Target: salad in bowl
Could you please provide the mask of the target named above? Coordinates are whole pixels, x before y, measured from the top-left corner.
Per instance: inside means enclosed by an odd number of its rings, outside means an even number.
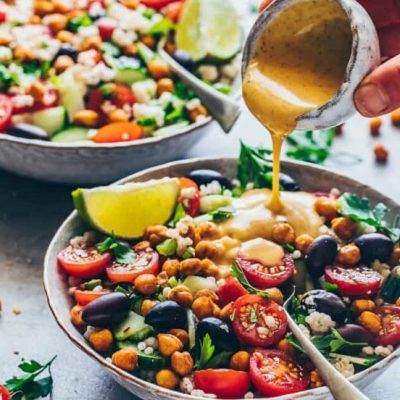
[[[283,302],[295,284],[297,294],[288,309],[304,333],[334,366],[346,377],[361,385],[399,356],[400,332],[400,276],[399,219],[393,216],[400,209],[395,203],[351,180],[313,166],[284,162],[284,170],[295,177],[283,174],[280,178],[284,208],[278,213],[272,213],[266,205],[271,195],[271,162],[266,159],[264,151],[242,145],[240,160],[184,161],[141,173],[123,185],[75,190],[73,197],[77,211],[63,225],[50,246],[46,259],[45,284],[51,308],[61,326],[72,340],[97,360],[131,391],[140,396],[148,389],[155,399],[198,397],[231,399],[284,396],[304,391],[304,396],[328,395],[322,378],[288,328]],[[328,189],[333,182],[339,186]]]

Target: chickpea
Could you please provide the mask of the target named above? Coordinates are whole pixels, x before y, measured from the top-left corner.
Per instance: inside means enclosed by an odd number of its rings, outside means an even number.
[[[175,287],[169,292],[168,299],[174,301],[183,307],[190,307],[193,301],[193,296],[190,291],[186,286],[182,285],[179,285]]]
[[[130,117],[124,110],[120,109],[115,109],[108,114],[108,119],[109,117],[110,122],[128,122],[130,118]]]
[[[42,24],[42,20],[40,16],[36,15],[31,15],[28,20],[28,23],[31,25],[38,25]]]
[[[167,233],[168,229],[166,226],[160,225],[154,225],[146,228],[144,235],[145,239],[149,241],[152,245],[157,245],[161,243],[163,241],[168,238]]]
[[[337,260],[341,263],[345,265],[354,265],[358,263],[360,261],[361,257],[360,249],[355,245],[353,244],[348,244],[350,245],[343,246],[339,251],[337,256]]]
[[[172,93],[174,90],[174,83],[172,79],[168,78],[161,78],[157,83],[157,94],[158,98],[162,93],[167,92]]]
[[[98,113],[96,111],[90,110],[86,109],[88,110],[82,110],[77,112],[74,117],[74,123],[84,126],[89,127],[95,127],[98,125],[99,117]]]
[[[198,238],[197,242],[200,240],[207,240],[212,239],[217,237],[218,231],[217,225],[211,222],[203,222],[196,227],[196,238]]]
[[[154,293],[156,291],[157,287],[157,279],[155,275],[151,274],[142,274],[135,279],[134,284],[136,290],[140,293],[144,295],[150,295]]]
[[[157,275],[157,284],[162,288],[169,287],[169,278],[166,272],[164,270]]]
[[[152,49],[154,49],[155,48],[157,43],[154,37],[150,35],[143,35],[140,39],[140,41],[148,47]]]
[[[80,305],[75,305],[70,311],[70,318],[73,325],[78,328],[82,328],[86,326],[86,325],[82,318],[83,307]]]
[[[186,376],[190,374],[192,372],[194,364],[193,360],[189,352],[183,352],[183,353],[177,351],[177,352],[173,353],[171,357],[171,367],[174,372],[181,376]]]
[[[381,163],[385,163],[387,160],[389,155],[389,151],[381,144],[376,144],[374,147],[374,151],[375,157],[377,162]]]
[[[136,351],[132,349],[123,349],[116,352],[112,354],[112,363],[116,366],[126,371],[131,372],[136,368],[138,361],[138,355]]]
[[[285,352],[289,354],[294,354],[294,348],[289,342],[286,338],[281,340],[280,340],[277,345],[277,348],[280,350]]]
[[[391,120],[393,125],[396,126],[400,126],[400,109],[397,109],[391,113]]]
[[[141,305],[140,312],[142,316],[146,316],[151,309],[157,302],[152,300],[146,299],[144,299]]]
[[[212,299],[208,297],[203,296],[196,299],[195,299],[192,305],[192,310],[196,316],[200,319],[201,319],[214,316],[214,313],[216,313],[216,308],[215,310],[216,305],[212,300]]]
[[[137,243],[134,247],[135,252],[140,252],[146,250],[151,247],[150,244],[150,242],[146,241],[142,241],[138,243]]]
[[[325,217],[327,220],[331,220],[336,217],[337,213],[337,206],[336,201],[327,197],[320,197],[318,198],[317,198],[314,204],[315,211],[321,216]]]
[[[123,0],[122,3],[124,6],[128,8],[133,10],[137,9],[137,8],[140,3],[140,1],[138,0]]]
[[[168,331],[168,334],[172,335],[176,337],[182,342],[183,346],[185,346],[188,344],[189,340],[189,336],[187,332],[185,330],[175,328],[177,329],[170,329],[172,330]]]
[[[187,259],[180,262],[179,269],[180,274],[184,276],[195,275],[201,271],[201,263],[199,259],[197,258],[189,258],[191,259]]]
[[[163,263],[162,267],[162,271],[164,271],[167,273],[168,277],[172,277],[177,275],[179,271],[180,266],[180,262],[178,260],[174,259],[168,259]]]
[[[370,121],[370,132],[372,136],[379,136],[381,125],[382,127],[382,118],[380,117],[376,117],[378,118],[372,118]]]
[[[312,370],[310,374],[310,387],[313,388],[317,388],[321,387],[325,385],[324,381],[323,381],[321,376],[318,371],[319,370]]]
[[[158,386],[164,387],[168,389],[175,389],[179,382],[179,378],[177,374],[176,374],[172,371],[168,369],[163,369],[159,371],[158,371],[156,375],[156,382]]]
[[[400,306],[400,296],[396,301],[395,305],[396,303],[396,306]]]
[[[111,331],[107,329],[102,329],[102,330],[95,332],[92,333],[89,337],[89,342],[94,349],[98,352],[103,354],[108,352],[111,348],[113,344],[113,337]]]
[[[56,34],[56,37],[60,42],[65,43],[72,44],[74,41],[74,34],[68,31],[64,30],[61,31]]]
[[[93,37],[89,37],[84,40],[80,48],[81,51],[94,50],[100,50],[102,45],[102,41],[100,37],[101,36],[91,36]]]
[[[338,218],[334,218],[332,221],[332,228],[335,233],[340,239],[345,240],[349,240],[354,237],[357,233],[358,227],[357,229],[357,224],[351,219],[347,217],[340,217]]]
[[[46,89],[44,85],[39,81],[34,81],[29,88],[29,93],[35,100],[40,101],[42,100],[46,93]]]
[[[229,303],[223,307],[220,313],[220,319],[227,322],[231,320],[231,317],[234,311],[234,304],[235,303],[231,302]]]
[[[382,328],[381,318],[376,314],[370,311],[363,311],[359,317],[358,319],[358,323],[367,329],[374,334],[378,334],[379,332]]]
[[[162,78],[169,77],[170,73],[170,69],[168,65],[163,61],[158,59],[155,59],[150,61],[147,65],[148,70],[150,75],[155,79],[157,80]]]
[[[194,297],[196,299],[203,296],[211,298],[215,302],[219,300],[219,298],[217,294],[213,291],[210,289],[202,289],[197,291]]]
[[[282,292],[279,288],[275,287],[267,289],[265,291],[268,295],[270,299],[280,305],[282,305],[284,301],[284,297]]]
[[[295,244],[296,248],[304,254],[307,254],[308,250],[310,246],[314,240],[313,237],[307,234],[302,234],[295,239]]]
[[[14,49],[14,57],[19,60],[24,61],[34,61],[36,58],[35,54],[30,50],[26,48],[19,46]]]
[[[56,60],[54,64],[54,66],[56,74],[60,74],[62,73],[69,68],[74,65],[74,60],[70,57],[66,55],[60,55]]]
[[[172,55],[177,49],[175,43],[169,40],[168,40],[165,45],[165,50],[168,54]]]
[[[124,55],[131,57],[137,55],[137,46],[135,44],[131,44],[124,47],[123,50]]]
[[[230,360],[230,368],[241,371],[248,371],[249,369],[250,354],[246,351],[240,351],[234,354],[233,354]]]
[[[54,12],[54,6],[52,2],[44,0],[36,0],[34,4],[34,9],[33,7],[34,14],[41,16],[48,14],[50,14]]]
[[[51,31],[55,34],[63,30],[67,27],[68,21],[67,17],[65,15],[58,13],[54,13],[56,14],[51,14],[45,17],[44,20],[45,24],[49,27]]]
[[[201,104],[196,107],[188,111],[188,113],[189,117],[192,122],[196,122],[198,119],[209,116],[208,115],[208,112],[206,108]]]
[[[204,259],[202,258],[216,259],[220,254],[220,250],[216,245],[216,244],[211,241],[201,240],[203,241],[198,242],[196,246],[195,247],[195,252],[198,257]]]
[[[160,354],[165,357],[170,357],[173,353],[177,351],[181,351],[183,348],[183,344],[180,339],[173,335],[169,334],[158,334],[157,339],[158,337],[158,346]]]
[[[0,46],[9,46],[11,43],[13,39],[11,35],[9,33],[5,32],[0,32]]]
[[[209,259],[205,259],[201,260],[201,269],[205,276],[211,276],[217,278],[215,279],[219,279],[221,272],[220,274],[220,270],[218,267],[214,262]]]
[[[272,229],[272,237],[274,241],[282,245],[294,243],[295,239],[295,233],[293,228],[290,224],[282,222],[274,224],[274,225]]]
[[[357,299],[355,300],[354,300],[351,307],[354,312],[360,313],[364,311],[372,311],[375,309],[375,305],[374,301],[366,299]]]
[[[59,13],[64,14],[72,10],[71,9],[71,8],[67,1],[63,0],[53,0],[54,10],[55,12]]]
[[[396,266],[400,264],[400,247],[398,247],[393,250],[390,260],[390,265],[392,266]]]

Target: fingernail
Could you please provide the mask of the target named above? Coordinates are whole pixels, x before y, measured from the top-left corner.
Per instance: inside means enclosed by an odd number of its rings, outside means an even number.
[[[355,102],[357,107],[361,114],[368,116],[376,116],[385,112],[389,108],[390,104],[390,100],[388,95],[386,91],[380,85],[373,83],[365,83],[358,89],[355,95]]]

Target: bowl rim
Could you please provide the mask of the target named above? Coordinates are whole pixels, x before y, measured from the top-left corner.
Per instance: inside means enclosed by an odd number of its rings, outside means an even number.
[[[78,217],[78,213],[75,209],[63,222],[57,230],[52,239],[49,245],[44,258],[43,281],[44,289],[48,305],[57,323],[61,329],[71,341],[85,353],[100,364],[110,374],[117,377],[118,379],[142,388],[153,393],[173,399],[186,400],[184,399],[204,400],[204,397],[194,396],[173,390],[167,389],[146,381],[127,372],[117,367],[90,347],[81,333],[76,330],[72,331],[66,325],[61,316],[58,315],[57,308],[52,298],[52,290],[49,280],[50,275],[56,271],[50,267],[54,259],[51,259],[51,251],[59,237],[63,236],[64,229],[69,223]],[[170,167],[195,165],[202,162],[237,162],[237,157],[201,157],[171,162],[153,167],[137,172],[119,180],[111,185],[121,185],[141,177]],[[310,169],[324,172],[345,180],[356,185],[362,184],[363,187],[375,191],[373,188],[361,182],[341,174],[320,166],[304,162],[285,160],[281,164],[283,171],[286,166],[298,167],[305,170]],[[400,345],[396,350],[373,366],[358,373],[348,379],[355,384],[365,378],[372,373],[392,364],[395,360],[400,358]],[[323,399],[330,394],[329,389],[325,386],[319,388],[309,389],[301,392],[270,398],[256,398],[260,400],[291,400],[302,399],[304,395],[312,395],[315,399],[319,398]],[[386,195],[381,194],[380,201],[387,202],[398,203]]]

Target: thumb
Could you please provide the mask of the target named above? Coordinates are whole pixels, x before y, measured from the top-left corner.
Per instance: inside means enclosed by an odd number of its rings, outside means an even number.
[[[366,117],[373,117],[388,113],[400,107],[400,55],[393,58],[380,66],[369,75],[361,84],[357,90],[354,97],[355,104],[359,112]]]

